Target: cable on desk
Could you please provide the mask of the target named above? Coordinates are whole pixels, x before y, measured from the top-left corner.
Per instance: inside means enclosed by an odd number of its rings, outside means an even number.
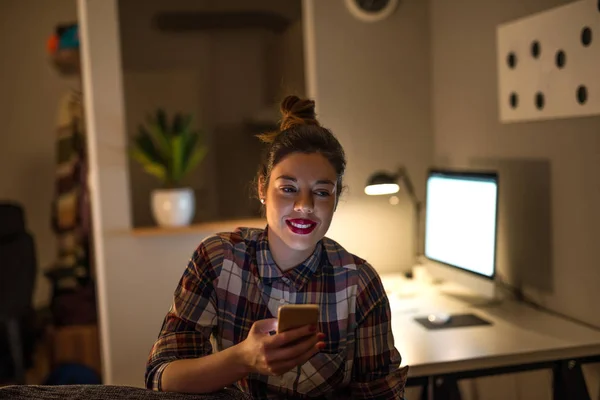
[[[567,315],[551,309],[537,302],[526,296],[522,289],[522,288],[512,285],[507,282],[498,274],[496,274],[496,281],[502,288],[506,290],[518,301],[528,305],[538,310],[543,311],[547,313],[570,321],[579,324],[583,325],[592,329],[600,331],[600,326],[588,323]]]

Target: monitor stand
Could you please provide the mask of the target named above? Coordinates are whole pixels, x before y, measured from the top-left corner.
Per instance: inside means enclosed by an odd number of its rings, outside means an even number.
[[[441,264],[433,261],[428,260],[413,268],[415,276],[436,286],[437,290],[442,294],[456,299],[473,307],[488,307],[498,305],[502,300],[499,295],[500,293],[494,280],[475,275],[460,269]]]
[[[492,297],[482,296],[479,294],[470,292],[462,288],[457,288],[457,286],[452,284],[441,284],[439,287],[439,293],[445,296],[455,299],[472,307],[477,308],[492,308],[501,305],[503,300],[497,295]]]

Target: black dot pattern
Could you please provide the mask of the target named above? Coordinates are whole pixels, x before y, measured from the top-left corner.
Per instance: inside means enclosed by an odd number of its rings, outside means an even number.
[[[587,47],[591,44],[592,40],[592,29],[586,26],[582,29],[581,34],[581,42],[583,46]]]
[[[567,68],[567,53],[565,49],[556,49],[554,57],[555,67],[560,70]],[[575,101],[582,106],[588,102],[589,94],[587,88],[583,83],[575,88]],[[587,47],[591,45],[593,37],[592,30],[589,26],[582,26],[580,33],[580,41],[582,46]],[[533,39],[530,45],[530,53],[532,58],[539,60],[542,53],[542,44],[538,39]],[[537,110],[542,111],[546,105],[546,96],[543,92],[539,91],[534,94],[533,101]],[[511,51],[506,54],[506,64],[509,69],[514,70],[518,68],[518,57],[517,52]],[[512,110],[516,110],[519,106],[519,92],[515,90],[509,93],[508,104]],[[600,12],[600,0],[597,0],[597,11]]]
[[[545,104],[545,98],[543,93],[541,92],[537,92],[535,96],[535,105],[538,110],[542,110],[544,108]]]
[[[538,59],[541,53],[541,46],[539,42],[539,41],[536,40],[532,42],[531,47],[531,54],[534,58]]]
[[[560,51],[557,51],[555,59],[556,65],[559,69],[565,68],[564,67],[566,63],[566,55],[564,51],[562,50],[558,50]]]
[[[578,103],[582,105],[586,103],[588,98],[588,92],[586,86],[582,85],[580,85],[577,89],[576,95]]]
[[[509,101],[511,108],[516,109],[518,106],[518,94],[514,92],[513,91],[510,95]]]
[[[507,66],[508,64],[509,68],[514,69],[516,66],[517,62],[517,58],[514,52],[510,52],[507,57]]]

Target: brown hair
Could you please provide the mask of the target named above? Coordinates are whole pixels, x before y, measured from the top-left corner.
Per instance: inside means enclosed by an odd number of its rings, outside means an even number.
[[[337,174],[336,197],[336,206],[343,189],[343,177],[346,166],[345,152],[337,139],[329,129],[322,127],[316,118],[314,101],[309,99],[301,99],[296,96],[288,96],[281,102],[280,109],[282,117],[279,130],[258,135],[259,139],[268,144],[267,148],[259,167],[255,187],[262,182],[262,192],[266,192],[272,170],[282,159],[291,154],[299,152],[307,154],[314,153],[320,153],[330,162]]]

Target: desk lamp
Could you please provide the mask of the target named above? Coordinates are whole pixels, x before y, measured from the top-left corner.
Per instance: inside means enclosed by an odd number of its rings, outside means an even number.
[[[414,255],[417,263],[419,260],[419,242],[421,203],[415,193],[413,184],[405,168],[401,166],[395,173],[391,173],[384,171],[377,171],[370,176],[364,189],[365,194],[370,195],[391,195],[399,192],[402,186],[406,190],[412,201],[414,206],[415,216],[415,228],[414,235],[415,253]]]

